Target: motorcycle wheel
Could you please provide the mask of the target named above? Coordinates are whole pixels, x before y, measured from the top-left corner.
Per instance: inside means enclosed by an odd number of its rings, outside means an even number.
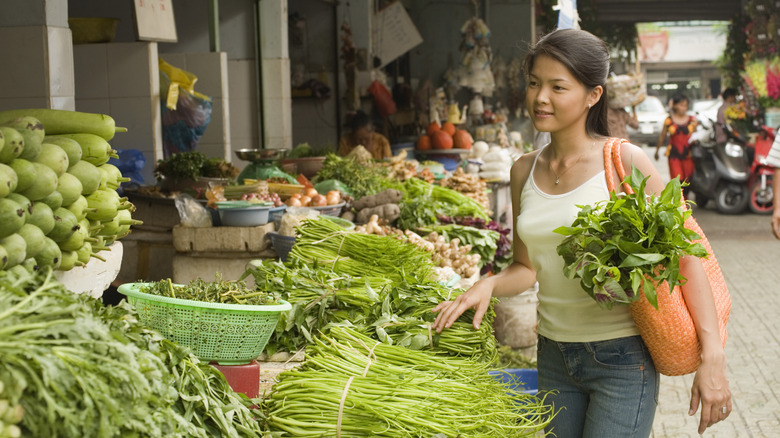
[[[721,214],[728,214],[730,215],[742,213],[747,207],[749,202],[749,194],[746,186],[734,184],[723,184],[716,189],[715,198],[717,209]]]
[[[771,214],[773,210],[773,195],[772,176],[768,176],[766,183],[767,184],[766,188],[762,190],[760,181],[754,182],[750,189],[750,198],[749,207],[751,211],[757,214]]]

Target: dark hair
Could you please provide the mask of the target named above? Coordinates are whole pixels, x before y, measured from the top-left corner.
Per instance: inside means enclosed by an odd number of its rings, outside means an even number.
[[[685,94],[678,92],[671,97],[672,104],[674,105],[684,101],[689,101],[688,97]]]
[[[526,77],[530,74],[536,59],[539,55],[547,55],[566,66],[573,76],[589,90],[593,90],[596,86],[600,86],[604,89],[601,98],[589,111],[586,120],[586,129],[589,135],[595,134],[609,137],[608,120],[608,100],[606,83],[610,69],[609,49],[606,43],[589,32],[575,29],[557,29],[544,36],[534,45],[530,48],[524,59],[524,70]]]
[[[348,126],[352,132],[354,132],[361,128],[372,125],[372,122],[368,114],[365,111],[359,110],[352,116],[348,123]]]
[[[724,100],[729,98],[732,97],[736,97],[738,94],[738,90],[734,88],[726,88],[722,93],[722,97]]]

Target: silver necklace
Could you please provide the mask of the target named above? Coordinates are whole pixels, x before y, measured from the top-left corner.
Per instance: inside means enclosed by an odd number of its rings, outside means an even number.
[[[555,182],[554,180],[555,185],[558,185],[560,181],[560,177],[564,175],[567,171],[576,166],[580,161],[582,157],[587,151],[583,151],[578,157],[574,164],[564,169],[560,174],[556,173],[552,166],[552,160],[548,161],[548,166],[550,170],[555,176]],[[590,149],[595,148],[596,141],[595,139]]]

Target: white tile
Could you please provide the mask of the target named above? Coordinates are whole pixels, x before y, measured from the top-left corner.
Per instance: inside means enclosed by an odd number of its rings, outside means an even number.
[[[113,117],[117,126],[125,127],[128,131],[125,133],[118,133],[111,142],[114,145],[121,148],[137,148],[135,149],[147,148],[151,150],[155,143],[154,116],[151,111],[151,100],[149,97],[143,98],[140,97],[136,98],[112,98],[110,101],[110,110],[108,114]]]
[[[74,54],[75,92],[77,100],[82,99],[108,98],[109,94],[108,85],[108,69],[107,48],[107,44],[83,44],[73,46]]]
[[[267,98],[281,98],[285,97],[289,98],[291,93],[290,86],[290,72],[288,59],[264,59],[262,65],[263,96]]]
[[[12,27],[0,28],[0,53],[0,59],[6,60],[0,70],[0,97],[9,98],[47,97],[49,93],[47,80],[48,72],[46,61],[46,28],[42,26],[31,26],[27,27]]]
[[[73,98],[75,93],[73,46],[70,29],[59,27],[47,27],[47,36],[49,80],[49,92],[51,96]]]
[[[49,101],[48,108],[58,109],[73,110],[75,109],[75,100],[73,96],[66,96],[62,97],[52,96]]]
[[[109,95],[113,98],[138,97],[148,96],[156,91],[153,85],[152,76],[157,71],[156,66],[157,60],[150,47],[153,43],[136,42],[138,43],[115,43],[107,44],[108,50]]]
[[[182,53],[165,53],[160,55],[160,56],[164,61],[173,66],[181,69],[188,70],[187,59],[186,54]]]
[[[253,60],[228,60],[228,77],[230,85],[230,93],[233,94],[237,93],[241,95],[247,96],[248,87],[251,87],[256,92],[258,80],[256,72],[256,62]]]
[[[226,62],[227,56],[227,52],[216,52],[212,53],[186,54],[187,66],[187,70],[198,76],[198,80],[195,86],[195,90],[208,95],[213,98],[218,98],[226,95],[224,92],[228,78],[228,74]]]
[[[225,121],[224,117],[223,104],[222,100],[213,100],[211,118],[209,124],[201,137],[201,141],[215,143],[224,143],[225,137]]]

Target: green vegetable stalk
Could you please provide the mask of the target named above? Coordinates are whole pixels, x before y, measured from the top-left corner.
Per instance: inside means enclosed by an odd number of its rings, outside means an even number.
[[[571,227],[558,227],[554,232],[567,236],[557,248],[557,252],[564,258],[564,274],[569,278],[579,278],[582,287],[601,307],[609,309],[616,303],[628,304],[637,300],[644,294],[652,305],[657,308],[655,283],[668,282],[670,291],[676,286],[684,284],[686,280],[679,272],[679,259],[687,254],[705,258],[708,254],[701,244],[690,242],[701,237],[684,226],[686,219],[692,214],[681,202],[681,184],[678,178],[671,180],[659,196],[648,196],[645,192],[647,178],[638,169],[633,168],[631,175],[626,178],[635,193],[618,195],[612,192],[610,199],[591,206],[583,206]]]
[[[486,365],[463,358],[444,358],[424,352],[379,343],[345,326],[332,327],[329,335],[315,338],[315,344],[307,352],[307,358],[299,369],[283,372],[263,407],[267,412],[267,424],[272,433],[282,433],[298,437],[345,436],[358,437],[427,437],[439,434],[449,437],[540,437],[555,411],[540,398],[507,388],[488,374]]]

